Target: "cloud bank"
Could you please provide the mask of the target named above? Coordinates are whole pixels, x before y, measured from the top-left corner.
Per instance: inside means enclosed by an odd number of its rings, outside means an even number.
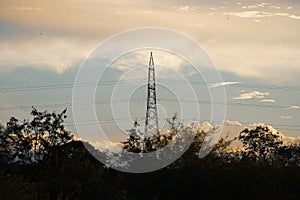
[[[260,102],[267,103],[272,103],[277,102],[275,100],[271,99],[264,99],[260,100]]]
[[[219,82],[217,83],[212,83],[208,85],[209,88],[213,88],[223,86],[235,85],[241,83],[239,82]]]
[[[257,98],[258,99],[263,98],[270,95],[269,92],[265,92],[253,91],[254,92],[244,93],[243,93],[236,97],[233,97],[234,100],[242,100],[253,99]]]

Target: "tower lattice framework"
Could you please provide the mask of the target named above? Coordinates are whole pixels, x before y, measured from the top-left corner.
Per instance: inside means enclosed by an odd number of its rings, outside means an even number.
[[[156,93],[155,74],[155,70],[153,57],[152,52],[150,54],[150,58],[148,70],[148,80],[147,99],[147,106],[145,124],[145,136],[148,137],[159,133],[158,121],[158,117],[156,101]]]

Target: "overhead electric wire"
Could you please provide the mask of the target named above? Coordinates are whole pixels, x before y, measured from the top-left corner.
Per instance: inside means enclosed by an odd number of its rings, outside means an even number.
[[[114,85],[119,84],[130,84],[145,83],[146,86],[146,79],[128,79],[126,80],[111,81],[89,82],[77,84],[71,83],[52,84],[44,85],[31,86],[21,87],[12,87],[0,88],[0,92],[16,92],[36,90],[44,90],[63,89],[77,87],[97,86],[97,87]],[[271,89],[286,90],[299,91],[300,93],[300,87],[282,86],[276,86],[260,84],[242,83],[236,83],[238,84],[234,84],[230,85],[230,87],[234,87],[255,88]],[[184,83],[188,84],[205,85],[209,88],[211,84],[219,83],[217,82],[208,82],[202,81],[188,80],[166,79],[158,79],[156,83],[165,82]]]
[[[183,99],[173,99],[163,98],[159,98],[158,97],[157,102],[176,102],[181,103],[183,102],[188,103],[209,104],[213,104],[235,106],[255,107],[270,108],[287,109],[291,107],[291,105],[284,105],[274,104],[266,105],[250,103],[230,102],[213,102],[206,100]],[[33,106],[35,107],[63,107],[80,106],[84,106],[96,104],[110,104],[123,103],[136,102],[138,103],[146,101],[146,98],[135,98],[131,99],[115,99],[97,100],[94,102],[85,102],[77,103],[79,102],[74,103],[70,102],[59,103],[47,104],[39,104]],[[28,109],[32,108],[33,105],[19,105],[21,106],[1,107],[0,106],[0,110],[11,110]]]
[[[260,57],[254,56],[256,57],[246,56],[233,55],[217,54],[209,54],[212,56],[218,56],[223,57],[234,58],[249,59],[265,60],[300,60],[300,58],[296,57],[285,57],[287,58],[281,57]]]
[[[11,92],[30,91],[41,90],[60,89],[78,87],[94,86],[96,84],[97,87],[104,86],[114,85],[119,83],[124,84],[129,84],[146,83],[146,79],[142,79],[133,79],[114,81],[101,81],[97,83],[95,82],[88,82],[75,85],[72,83],[65,83],[57,84],[41,85],[29,87],[14,87],[0,88],[0,92]],[[241,83],[230,85],[230,87],[258,88],[268,89],[289,90],[300,92],[300,87],[280,86],[275,86],[259,84]],[[134,98],[129,100],[127,99],[118,99],[110,100],[112,99],[102,100],[97,100],[94,102],[88,102],[74,103],[73,106],[82,106],[96,104],[126,103],[131,102],[145,102],[147,98]],[[287,109],[293,105],[266,104],[243,103],[239,102],[225,102],[229,106],[236,106],[255,107],[266,108]],[[183,102],[192,103],[207,104],[211,104],[211,101],[207,100],[180,99],[158,98],[157,101],[172,102]],[[44,108],[53,107],[71,107],[73,102],[65,102],[61,103],[45,104],[35,105],[35,107],[46,107]],[[20,105],[22,106],[0,107],[0,110],[10,110],[29,109],[33,106],[29,105]],[[300,131],[300,126],[296,125],[278,125],[274,124],[274,126],[285,127],[290,127],[282,130]],[[182,80],[170,79],[158,79],[157,82],[171,81],[175,83],[183,83],[187,81]],[[192,84],[205,85],[213,84],[217,82],[207,83],[203,81],[191,81],[193,80],[186,82]],[[115,121],[105,120],[107,121],[102,121],[102,123],[112,123]],[[224,102],[215,102],[213,103],[220,104],[224,104]],[[128,120],[127,118],[122,120]]]
[[[85,121],[80,121],[76,123],[74,122],[66,122],[64,123],[68,126],[77,126],[94,125],[98,125],[98,123],[103,124],[114,124],[118,122],[126,122],[136,120],[143,120],[146,118],[144,117],[136,117],[132,118],[120,118],[114,119],[116,118],[105,119],[99,120],[95,122]],[[281,130],[292,131],[300,131],[300,125],[289,125],[279,124],[269,123],[265,123],[263,124],[268,125]],[[226,126],[236,126],[241,127],[243,128],[248,127],[253,124],[258,124],[254,122],[238,122],[242,124],[241,125],[233,124],[235,125],[223,123]],[[198,121],[199,120],[191,119],[181,119],[181,121],[190,122],[194,121]],[[209,122],[212,120],[206,120],[200,120],[200,122]],[[165,119],[159,118],[159,120],[167,120]]]

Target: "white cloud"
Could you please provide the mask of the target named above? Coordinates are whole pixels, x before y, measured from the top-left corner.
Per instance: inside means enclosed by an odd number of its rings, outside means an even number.
[[[157,21],[156,26],[167,27],[181,32],[191,37],[201,44],[205,45],[205,48],[212,58],[220,70],[236,74],[245,77],[254,77],[259,79],[270,80],[276,82],[292,80],[299,70],[299,60],[286,59],[278,62],[278,58],[299,58],[299,40],[297,27],[292,19],[286,23],[280,20],[284,20],[288,16],[284,16],[262,26],[262,23],[246,23],[240,20],[234,20],[230,21],[231,26],[224,26],[224,18],[220,19],[220,16],[207,16],[207,12],[212,11],[208,7],[213,7],[218,9],[222,2],[212,5],[208,5],[195,2],[191,5],[187,4],[179,4],[174,10],[174,2],[170,3],[167,1],[145,7],[150,3],[140,2],[134,6],[129,1],[121,2],[117,7],[113,1],[105,1],[105,3],[96,3],[100,10],[94,10],[95,5],[89,5],[83,2],[70,5],[66,11],[70,14],[65,16],[63,22],[61,20],[61,14],[65,12],[66,3],[62,1],[60,8],[49,3],[36,5],[48,12],[46,16],[36,12],[32,12],[33,15],[15,15],[13,19],[26,27],[30,23],[33,27],[27,27],[33,31],[49,30],[58,35],[65,35],[80,36],[82,40],[82,45],[95,37],[100,42],[109,36],[116,33],[133,28],[144,26],[153,26],[153,22]],[[295,10],[281,10],[280,13],[286,12],[294,15],[288,17],[297,19],[298,8],[295,6]],[[74,62],[56,64],[55,70],[64,68],[58,65],[66,66]],[[221,54],[225,54],[226,57],[216,58],[212,56],[214,52]],[[65,57],[58,54],[68,53],[58,50],[53,61],[60,57]],[[10,48],[17,51],[19,45],[9,45],[3,52]],[[79,13],[85,13],[90,7],[89,16],[83,18]],[[13,33],[8,37],[14,37],[20,40],[23,36]],[[13,13],[6,12],[4,18],[10,19]],[[95,24],[99,15],[101,13],[101,23],[96,25]],[[106,19],[111,19],[117,23],[113,27],[110,20]],[[13,58],[10,62],[18,62],[18,58]],[[252,20],[263,20],[263,18],[249,18]],[[248,13],[248,15],[261,15],[257,13]],[[228,58],[228,54],[236,56],[234,58]],[[13,7],[12,1],[5,0]],[[154,12],[151,17],[147,16],[152,11]],[[249,3],[243,1],[243,5],[248,5]],[[199,32],[202,24],[204,28]],[[25,53],[32,50],[28,48]],[[20,34],[23,31],[15,31]],[[273,68],[277,69],[269,73]],[[77,50],[81,51],[80,45]],[[53,58],[49,55],[48,60]],[[237,10],[235,11],[248,11],[246,10]],[[225,12],[234,11],[234,10],[228,10]],[[119,11],[119,15],[114,14]],[[189,11],[194,14],[189,15]],[[181,13],[187,13],[185,16]]]
[[[270,95],[269,92],[265,92],[253,91],[254,92],[244,93],[243,93],[238,96],[233,98],[233,99],[238,100],[252,99],[257,98],[263,98]]]
[[[243,11],[241,12],[225,12],[222,14],[227,15],[228,15],[244,18],[257,18],[266,17],[270,15],[266,12],[256,11]]]
[[[282,8],[278,6],[272,6],[274,5],[270,6],[270,8],[277,9],[278,10]]]
[[[288,137],[284,136],[283,139],[283,143],[286,144],[299,144],[300,142],[300,137]]]
[[[15,7],[7,8],[7,10],[23,11],[40,11],[38,12],[44,11],[44,9],[40,7],[25,6],[21,6],[19,7]]]
[[[268,127],[268,128],[272,133],[272,134],[281,136],[282,138],[283,144],[299,144],[300,142],[300,137],[290,137],[286,136],[273,127],[269,125],[267,125],[263,123],[252,123],[254,124],[249,124],[249,128],[255,128],[257,126],[261,126]]]
[[[294,31],[289,31],[292,29],[285,29],[284,31],[292,37],[284,39],[281,36],[280,30],[274,31],[276,30],[271,31],[271,27],[266,29],[262,28],[262,34],[269,32],[273,32],[276,37],[281,39],[274,42],[272,38],[265,39],[265,45],[262,45],[263,41],[258,38],[252,41],[249,34],[249,41],[238,42],[229,36],[221,39],[216,39],[209,41],[205,44],[206,49],[210,52],[210,55],[220,70],[232,73],[242,77],[248,77],[260,79],[272,83],[288,83],[294,81],[298,81],[297,76],[300,71],[299,64],[300,66],[300,61],[299,57],[300,53],[299,44],[297,47],[292,45],[292,39],[297,45],[299,42]],[[259,23],[253,23],[252,26],[259,26]],[[235,35],[236,38],[239,38],[239,35]],[[221,43],[225,41],[226,45]],[[250,23],[248,23],[250,27]]]
[[[190,65],[180,57],[174,54],[159,50],[153,50],[153,57],[156,68],[155,67],[156,73],[156,77],[158,80],[165,79],[173,79],[185,81],[182,78],[190,73],[189,69],[192,69],[192,66]],[[135,79],[138,77],[146,79],[147,77],[147,72],[146,72],[149,60],[149,50],[137,50],[137,51],[130,53],[119,58],[113,63],[112,63],[110,67],[120,70],[125,73],[121,80],[126,80]],[[185,71],[180,71],[184,69]]]
[[[300,106],[292,105],[294,106],[289,106],[288,109],[300,109]]]
[[[257,6],[255,5],[252,5],[248,6],[242,6],[243,10],[244,9],[257,8]]]
[[[250,129],[251,128],[259,126],[268,127],[269,130],[272,134],[276,135],[280,135],[283,139],[285,136],[283,134],[278,131],[273,127],[269,125],[265,125],[264,123],[252,123],[254,124],[249,124]]]
[[[296,19],[300,19],[300,16],[293,15],[289,15],[290,18]]]
[[[225,125],[236,126],[242,126],[242,124],[240,122],[236,121],[226,120],[225,123]]]
[[[263,99],[259,101],[261,102],[265,102],[272,103],[277,102],[275,100],[271,99]]]
[[[239,82],[219,82],[217,83],[212,83],[208,85],[209,88],[213,88],[222,86],[233,85],[241,83]]]
[[[39,39],[27,41],[7,41],[0,43],[0,50],[2,53],[0,56],[0,71],[8,71],[13,70],[16,68],[31,67],[44,70],[46,69],[54,71],[58,73],[62,73],[70,68],[75,66],[82,62],[84,58],[95,44],[86,43],[84,44],[79,40],[75,39],[59,38],[49,38],[43,35],[39,35]],[[10,48],[14,46],[18,48]]]
[[[293,117],[291,116],[281,116],[282,119],[291,119]]]
[[[188,6],[189,5],[184,5],[186,6],[174,7],[177,11],[183,12],[187,12],[194,11],[196,10],[196,8]]]
[[[138,65],[148,65],[149,59],[150,53],[149,55],[149,50],[139,50],[126,55],[125,55],[114,62],[111,67],[112,67],[125,71],[129,69]],[[178,70],[183,66],[181,66],[184,61],[179,57],[173,54],[163,51],[158,50],[156,51],[152,51],[155,65],[161,65],[166,67]],[[156,71],[160,70],[162,68],[157,68]]]
[[[271,5],[271,3],[261,3],[259,4],[255,4],[259,7],[265,7]]]
[[[251,11],[232,12],[225,12],[221,14],[225,15],[229,15],[237,17],[246,18],[257,18],[274,17],[279,16],[288,17],[294,19],[300,19],[300,16],[294,15],[295,14],[283,13],[276,13],[261,11],[255,10],[253,10]]]
[[[276,9],[276,10],[280,9],[280,6],[274,5],[273,5],[270,3],[262,3],[258,4],[248,5],[242,6],[243,9],[247,9],[260,8],[267,8]],[[241,5],[240,3],[239,5]]]
[[[118,142],[105,141],[107,140],[103,141],[96,141],[92,142],[90,141],[88,142],[95,148],[101,151],[105,151],[107,150],[111,152],[120,152],[121,150],[121,144]]]
[[[206,133],[210,132],[213,128],[213,127],[209,122],[205,122],[201,125],[203,126],[201,127],[204,132]]]

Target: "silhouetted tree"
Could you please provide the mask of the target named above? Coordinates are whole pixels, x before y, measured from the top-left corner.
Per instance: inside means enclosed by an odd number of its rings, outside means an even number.
[[[33,108],[31,114],[34,118],[29,122],[27,123],[29,131],[27,131],[33,135],[34,147],[34,155],[36,156],[35,160],[41,160],[50,153],[53,147],[58,146],[65,144],[73,139],[73,135],[69,131],[65,130],[65,126],[63,125],[64,119],[67,117],[65,108],[61,113],[57,114],[54,112],[50,113],[46,111],[40,113],[37,109]]]
[[[11,117],[7,124],[5,128],[1,127],[0,136],[0,142],[1,140],[0,148],[1,156],[6,158],[7,162],[35,163],[47,158],[50,154],[53,148],[53,147],[62,145],[67,143],[73,139],[73,135],[69,131],[65,130],[63,123],[66,116],[66,109],[61,112],[62,113],[57,114],[54,112],[50,113],[46,111],[40,113],[37,109],[33,108],[31,112],[32,118],[31,120],[20,121],[14,117]]]
[[[255,158],[256,160],[263,159],[269,159],[270,162],[273,158],[274,154],[279,148],[283,143],[282,139],[282,135],[274,129],[269,127],[270,126],[263,125],[259,125],[252,129],[250,130],[247,128],[240,132],[238,138],[243,144],[244,149],[245,147],[245,155],[250,158]]]
[[[300,166],[300,145],[298,144],[286,144],[288,145],[283,145],[277,150],[276,155],[276,164],[280,166]]]
[[[3,124],[0,123],[0,162],[1,164],[5,164],[7,162],[9,154],[8,144],[8,140],[5,128],[3,125]]]
[[[120,143],[124,144],[123,145],[123,150],[126,151],[130,152],[139,153],[143,151],[143,138],[141,137],[141,133],[138,127],[140,126],[136,119],[135,120],[132,128],[127,131],[129,134],[129,136],[127,140]]]
[[[167,119],[169,126],[169,130],[166,134],[162,134],[158,133],[147,138],[143,138],[143,133],[138,129],[139,125],[136,120],[134,123],[134,127],[132,129],[128,130],[129,134],[129,138],[123,142],[123,150],[125,151],[137,153],[144,152],[152,152],[167,146],[175,153],[175,151],[183,151],[183,148],[186,148],[186,144],[192,143],[191,144],[185,156],[184,161],[193,160],[197,156],[199,151],[206,136],[218,130],[219,127],[212,127],[208,132],[204,132],[199,122],[193,122],[189,124],[185,125],[179,122],[178,123],[177,115],[176,112],[171,119]],[[216,153],[220,153],[227,149],[233,140],[228,140],[228,138],[221,138],[215,146],[214,145],[213,152]]]
[[[27,123],[24,119],[24,122],[20,122],[19,120],[14,117],[11,117],[7,124],[5,131],[4,138],[5,143],[3,144],[3,148],[5,148],[8,157],[7,157],[10,162],[15,162],[15,161],[23,163],[31,163],[32,161],[32,139],[31,134],[28,133],[28,130],[26,125]]]
[[[125,141],[121,142],[123,145],[123,150],[125,151],[137,153],[144,152],[152,152],[162,148],[169,144],[175,137],[175,136],[178,132],[178,128],[182,125],[176,122],[177,118],[176,112],[172,119],[166,119],[169,124],[171,129],[168,134],[161,135],[158,131],[158,133],[148,137],[143,137],[145,134],[140,131],[139,126],[140,126],[136,119],[134,122],[133,126],[134,127],[127,131],[129,134],[129,138]]]

